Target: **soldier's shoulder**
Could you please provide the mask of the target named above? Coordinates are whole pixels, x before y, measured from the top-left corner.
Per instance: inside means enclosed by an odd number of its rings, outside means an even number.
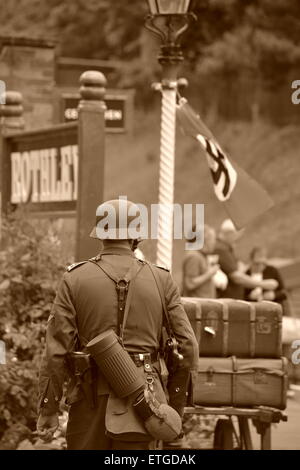
[[[159,277],[168,277],[169,274],[170,276],[170,269],[165,266],[157,264],[151,263],[152,269],[153,269],[158,273]]]
[[[89,261],[81,261],[79,262],[73,263],[66,268],[66,272],[70,272],[86,264]]]
[[[152,266],[155,266],[153,267],[158,268],[167,272],[170,272],[170,269],[168,267],[161,265],[156,264],[152,264]]]

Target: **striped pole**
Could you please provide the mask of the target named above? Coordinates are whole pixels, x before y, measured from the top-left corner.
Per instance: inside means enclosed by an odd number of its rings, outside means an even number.
[[[158,230],[157,255],[157,264],[172,269],[173,240],[173,213],[175,166],[175,145],[176,123],[176,98],[177,84],[176,80],[165,80],[161,86],[162,96],[161,121],[160,154],[159,183],[159,207]]]
[[[146,19],[146,28],[160,38],[161,42],[160,52],[157,59],[162,67],[162,83],[155,89],[160,89],[162,93],[161,128],[160,153],[159,188],[159,203],[157,257],[157,264],[161,265],[170,269],[172,268],[173,230],[174,179],[175,155],[176,113],[176,109],[177,79],[179,66],[183,60],[183,54],[179,42],[179,38],[188,27],[191,19],[194,15],[188,12],[189,2],[184,2],[184,6],[182,10],[177,7],[174,11],[174,2],[168,2],[163,7],[162,14],[157,2],[155,6],[153,1],[149,2],[150,12]]]

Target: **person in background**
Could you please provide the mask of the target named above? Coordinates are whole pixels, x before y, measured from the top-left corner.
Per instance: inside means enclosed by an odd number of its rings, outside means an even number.
[[[273,266],[268,264],[267,255],[267,251],[264,247],[258,246],[253,248],[250,254],[250,265],[246,273],[253,278],[260,279],[265,279],[271,277],[277,280],[278,284],[277,288],[273,290],[265,290],[261,288],[249,289],[245,289],[245,300],[252,301],[256,301],[267,300],[279,303],[282,307],[284,315],[290,316],[290,312],[287,295],[283,281],[278,270]],[[288,398],[294,398],[295,393],[290,382],[290,377],[287,393]],[[288,360],[290,356],[289,350],[291,345],[287,346],[283,343],[283,354]]]
[[[204,229],[204,243],[201,250],[191,250],[186,252],[183,263],[183,287],[182,292],[183,296],[189,297],[212,298],[216,298],[216,291],[213,279],[219,268],[219,264],[210,265],[208,259],[208,255],[214,252],[216,237],[215,229],[205,224]],[[196,227],[193,227],[193,234],[196,231]],[[188,241],[192,242],[195,240],[190,240]]]
[[[245,300],[253,301],[268,300],[277,302],[283,304],[287,297],[287,296],[283,282],[279,272],[275,267],[268,264],[267,257],[267,250],[263,247],[258,246],[253,248],[250,254],[250,266],[246,273],[254,279],[258,280],[269,279],[271,278],[276,280],[278,284],[276,288],[270,290],[257,287],[254,289],[245,289]]]
[[[244,289],[249,289],[262,288],[263,290],[270,291],[276,290],[278,286],[278,281],[272,277],[267,279],[256,279],[242,271],[239,261],[235,252],[235,245],[242,232],[237,231],[233,223],[230,219],[226,219],[222,224],[220,228],[216,245],[215,252],[219,257],[219,264],[221,269],[226,275],[228,279],[228,284],[225,290],[217,289],[217,297],[237,299],[244,299]]]

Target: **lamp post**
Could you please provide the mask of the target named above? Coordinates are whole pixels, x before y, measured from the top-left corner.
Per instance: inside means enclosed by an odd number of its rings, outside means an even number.
[[[183,60],[183,56],[179,41],[182,34],[188,27],[190,22],[196,16],[189,12],[190,0],[148,0],[150,14],[146,18],[145,27],[161,39],[161,45],[158,60],[162,67],[162,82],[155,88],[160,90],[162,94],[161,123],[160,150],[159,187],[159,208],[157,254],[157,264],[167,267],[171,270],[172,264],[173,236],[173,219],[175,152],[176,110],[177,78],[179,66]]]

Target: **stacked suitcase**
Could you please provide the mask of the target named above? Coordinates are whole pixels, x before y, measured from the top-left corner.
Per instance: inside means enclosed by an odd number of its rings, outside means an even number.
[[[282,318],[282,310],[280,305],[270,301],[254,302],[226,299],[216,299],[182,298],[183,305],[190,321],[198,342],[200,355],[198,369],[192,376],[192,391],[190,399],[193,405],[212,406],[230,406],[243,407],[266,406],[282,409],[286,408],[287,376],[287,361],[282,356],[281,338]]]

